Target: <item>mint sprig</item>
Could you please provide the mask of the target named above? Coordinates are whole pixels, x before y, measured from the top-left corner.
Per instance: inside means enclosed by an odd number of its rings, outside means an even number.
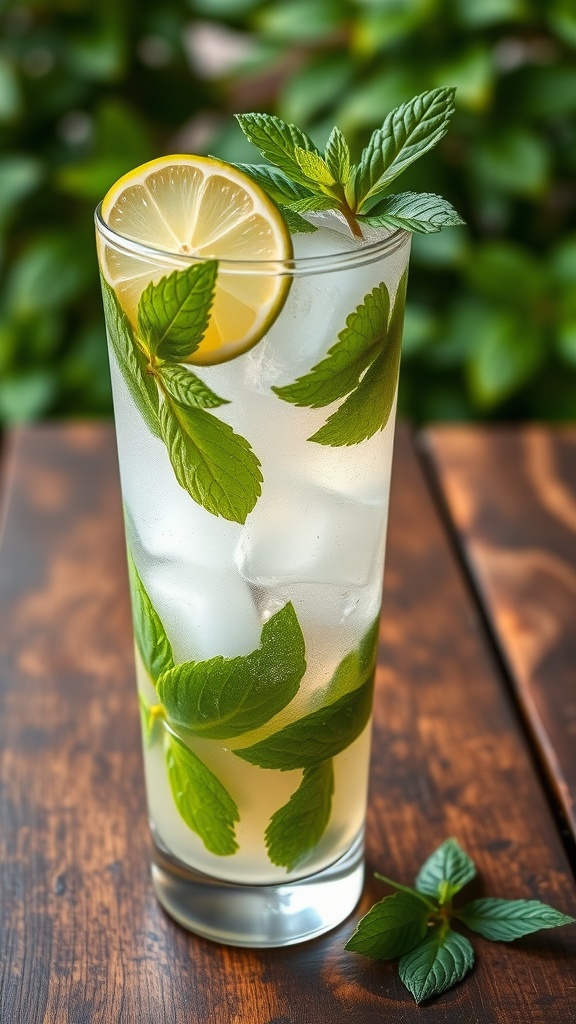
[[[463,979],[474,966],[474,950],[468,939],[452,928],[453,921],[461,922],[485,938],[495,941],[510,941],[539,930],[576,923],[575,919],[537,900],[477,899],[459,909],[452,908],[452,898],[476,876],[475,864],[453,837],[443,843],[425,862],[416,876],[415,888],[403,885],[376,873],[376,877],[398,891],[375,904],[360,921],[344,948],[374,959],[390,959],[399,957],[399,976],[418,1004],[439,995]]]
[[[454,110],[454,88],[441,87],[421,94],[391,111],[372,136],[357,165],[352,163],[348,145],[341,131],[334,127],[322,154],[305,132],[275,116],[251,113],[236,115],[241,129],[271,165],[237,165],[263,188],[291,221],[291,230],[307,230],[302,214],[335,209],[344,217],[353,236],[362,238],[362,226],[401,228],[428,234],[464,222],[446,200],[432,194],[388,193],[389,186],[407,167],[437,144],[446,133]]]

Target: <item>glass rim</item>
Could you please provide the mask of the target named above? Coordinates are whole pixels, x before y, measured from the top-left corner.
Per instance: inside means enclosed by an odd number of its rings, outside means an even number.
[[[347,249],[331,254],[295,257],[285,260],[240,260],[218,259],[220,271],[231,274],[255,274],[275,276],[300,276],[353,268],[373,263],[396,252],[410,236],[410,231],[398,228],[384,238],[368,243],[361,248]],[[120,252],[177,269],[204,262],[217,257],[178,253],[158,249],[126,237],[113,229],[102,218],[102,201],[96,208],[94,216],[97,232],[107,243]]]

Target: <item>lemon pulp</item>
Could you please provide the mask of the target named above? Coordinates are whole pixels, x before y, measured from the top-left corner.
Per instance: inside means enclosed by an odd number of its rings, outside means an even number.
[[[195,259],[253,262],[283,261],[292,258],[293,253],[290,235],[280,212],[261,189],[238,169],[213,158],[177,155],[160,158],[143,165],[125,175],[109,190],[102,204],[102,218],[110,228],[128,242],[137,242],[160,252],[183,255]],[[277,273],[232,273],[231,268],[219,267],[209,326],[199,347],[184,362],[207,365],[229,360],[251,348],[271,326],[281,309],[288,293],[290,278]],[[99,242],[102,269],[131,322],[136,328],[138,302],[143,291],[151,281],[156,282],[175,269],[173,263],[164,263],[160,254],[152,260],[113,246],[100,237]]]

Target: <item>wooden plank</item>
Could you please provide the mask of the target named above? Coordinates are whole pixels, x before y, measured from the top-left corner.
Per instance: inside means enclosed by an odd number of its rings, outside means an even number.
[[[576,835],[576,428],[551,430],[540,425],[520,428],[436,428],[427,432],[426,440],[450,515],[456,528],[461,549],[472,574],[491,627],[514,684],[520,704],[572,835]]]
[[[218,946],[182,931],[157,906],[149,883],[147,834],[115,457],[111,429],[81,426],[30,429],[21,434],[13,454],[14,474],[0,565],[0,779],[0,1019],[15,1024],[316,1024],[372,1024],[376,1018],[410,1024],[422,1017],[390,965],[375,964],[342,950],[356,919],[384,890],[371,878],[358,913],[329,935],[300,947],[255,952]],[[486,893],[540,897],[574,914],[576,902],[563,851],[484,641],[406,434],[401,435],[396,457],[376,709],[376,725],[368,832],[368,864],[409,883],[421,861],[446,835],[456,834],[484,872]],[[475,940],[478,964],[469,980],[426,1009],[427,1021],[446,1024],[563,1024],[576,1020],[575,929],[517,942],[516,948]]]

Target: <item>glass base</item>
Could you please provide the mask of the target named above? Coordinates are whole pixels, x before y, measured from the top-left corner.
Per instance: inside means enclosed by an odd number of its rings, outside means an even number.
[[[175,859],[155,841],[152,868],[152,879],[156,896],[167,913],[186,928],[202,936],[224,944],[259,948],[287,946],[314,938],[335,927],[353,911],[361,895],[364,877],[364,845],[362,832],[346,854],[333,864],[314,875],[284,884],[253,886],[226,882],[195,871]]]

